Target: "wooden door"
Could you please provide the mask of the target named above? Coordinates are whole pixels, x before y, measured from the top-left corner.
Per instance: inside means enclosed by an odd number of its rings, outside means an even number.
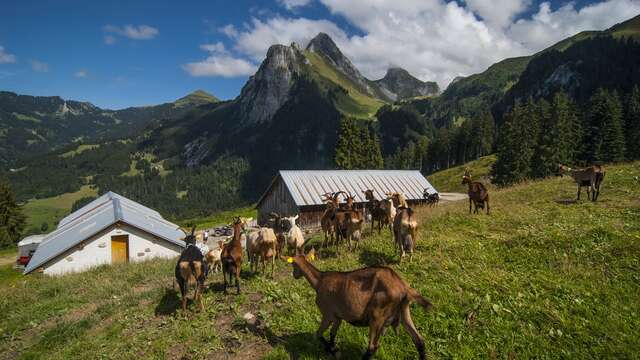
[[[117,263],[121,263],[128,262],[129,255],[128,252],[128,235],[119,235],[111,237],[111,248],[112,262],[113,264]]]

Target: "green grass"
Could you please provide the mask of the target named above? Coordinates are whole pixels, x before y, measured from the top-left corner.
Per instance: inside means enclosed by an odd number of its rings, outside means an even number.
[[[331,66],[318,54],[311,52],[305,52],[305,56],[309,59],[312,69],[314,69],[316,74],[324,80],[342,87],[348,92],[345,96],[339,96],[336,105],[339,111],[347,115],[358,118],[373,118],[379,108],[386,103],[380,100],[363,93],[357,89],[351,80]]]
[[[392,267],[436,306],[428,314],[414,304],[411,311],[417,328],[425,338],[428,358],[511,358],[636,358],[640,343],[640,219],[640,163],[609,166],[598,203],[583,201],[573,204],[575,186],[569,178],[554,178],[492,191],[492,215],[469,215],[465,201],[419,210],[420,234],[414,262],[398,264],[389,233],[365,239],[359,251],[336,257],[329,253],[315,263],[321,270],[349,270],[367,265],[386,264]],[[6,358],[137,358],[181,358],[202,359],[230,353],[242,358],[305,359],[324,358],[319,342],[313,338],[320,319],[313,293],[306,280],[293,280],[288,264],[278,261],[275,280],[243,272],[243,295],[223,295],[220,290],[221,275],[212,275],[208,280],[213,286],[204,296],[205,312],[175,310],[179,301],[172,287],[173,260],[159,260],[135,265],[103,266],[85,273],[52,278],[37,274],[0,284],[0,353]],[[409,359],[417,356],[409,337],[400,329],[397,335],[389,330],[383,337],[376,359]],[[360,358],[366,347],[368,330],[343,324],[336,339],[343,359]],[[246,311],[257,315],[261,325],[256,328],[245,326],[241,318]]]
[[[196,225],[198,230],[217,226],[230,224],[235,216],[257,219],[257,211],[254,205],[245,207],[234,210],[224,211],[218,212],[210,216],[180,220],[177,223],[181,226],[188,227]]]
[[[35,228],[40,229],[41,224],[45,222],[49,224],[49,232],[55,229],[55,225],[60,219],[69,214],[73,203],[83,197],[94,196],[98,195],[96,189],[88,185],[84,185],[77,192],[64,194],[48,198],[29,200],[23,207],[24,212],[27,217],[27,229]]]
[[[427,178],[432,185],[440,192],[466,192],[467,188],[466,186],[461,184],[465,169],[470,168],[473,180],[479,180],[488,185],[490,183],[489,178],[491,167],[496,160],[495,155],[489,155],[463,165],[447,169],[427,176]]]
[[[74,156],[79,154],[85,151],[99,148],[102,145],[98,144],[81,144],[75,149],[64,153],[60,155],[61,157],[66,158]]]

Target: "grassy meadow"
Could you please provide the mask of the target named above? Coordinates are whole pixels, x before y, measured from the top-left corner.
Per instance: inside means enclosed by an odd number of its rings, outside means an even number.
[[[518,358],[637,358],[640,344],[640,162],[608,166],[599,202],[574,202],[575,186],[570,178],[555,178],[527,183],[500,190],[492,189],[492,215],[469,215],[467,202],[443,203],[437,208],[419,209],[420,235],[413,261],[399,264],[388,233],[364,238],[359,250],[354,253],[325,251],[315,265],[322,270],[348,270],[370,265],[390,265],[436,306],[428,313],[412,305],[413,320],[425,339],[428,357],[468,359],[487,358],[509,359]],[[294,280],[286,263],[278,261],[275,279],[250,274],[244,266],[241,296],[221,294],[221,274],[211,274],[204,298],[205,311],[199,312],[193,304],[185,314],[179,308],[179,298],[172,286],[174,260],[157,260],[144,263],[99,267],[85,273],[53,278],[36,275],[22,277],[0,272],[0,359],[136,358],[201,359],[313,359],[326,357],[314,337],[320,318],[311,288],[304,279]],[[339,359],[359,358],[366,350],[368,330],[343,323],[338,334]],[[397,335],[391,330],[384,335],[376,359],[410,359],[418,356],[408,335],[400,328]],[[449,181],[436,173],[432,180],[441,186],[457,183],[459,176],[454,170]],[[256,325],[247,325],[242,318],[247,311],[257,316]]]
[[[89,185],[84,185],[78,191],[47,198],[30,200],[23,206],[23,210],[27,217],[27,225],[26,230],[35,229],[39,232],[42,223],[48,223],[48,228],[47,233],[55,229],[57,222],[70,213],[70,211],[74,202],[84,197],[94,196],[98,195],[96,189]]]

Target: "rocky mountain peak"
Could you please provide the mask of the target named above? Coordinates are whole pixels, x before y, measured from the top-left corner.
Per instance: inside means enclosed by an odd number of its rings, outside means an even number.
[[[355,84],[359,90],[366,94],[373,96],[377,95],[370,83],[358,70],[353,64],[341,51],[330,36],[328,34],[321,32],[312,39],[308,44],[306,48],[307,51],[312,52],[324,57],[328,62],[341,72]]]
[[[404,99],[419,96],[427,96],[439,94],[439,88],[436,82],[424,82],[414,77],[405,69],[397,67],[393,67],[388,69],[386,74],[382,79],[374,81],[385,95],[395,101],[396,100]]]
[[[245,84],[237,101],[239,103],[242,116],[242,122],[251,123],[257,123],[269,120],[290,97],[290,92],[295,75],[300,73],[304,60],[304,56],[297,46],[273,45],[268,49],[266,57],[255,74]]]

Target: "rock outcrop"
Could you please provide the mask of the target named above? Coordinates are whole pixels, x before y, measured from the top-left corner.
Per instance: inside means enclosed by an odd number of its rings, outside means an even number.
[[[390,68],[382,79],[374,81],[374,82],[386,96],[393,100],[399,100],[419,96],[426,96],[437,95],[439,92],[439,88],[436,82],[424,82],[414,77],[405,70],[401,68]]]
[[[244,86],[237,101],[240,109],[242,123],[258,123],[270,120],[277,111],[290,97],[290,91],[296,77],[300,72],[305,60],[303,55],[294,43],[292,46],[274,45],[270,47],[265,58],[256,74],[252,76]]]

